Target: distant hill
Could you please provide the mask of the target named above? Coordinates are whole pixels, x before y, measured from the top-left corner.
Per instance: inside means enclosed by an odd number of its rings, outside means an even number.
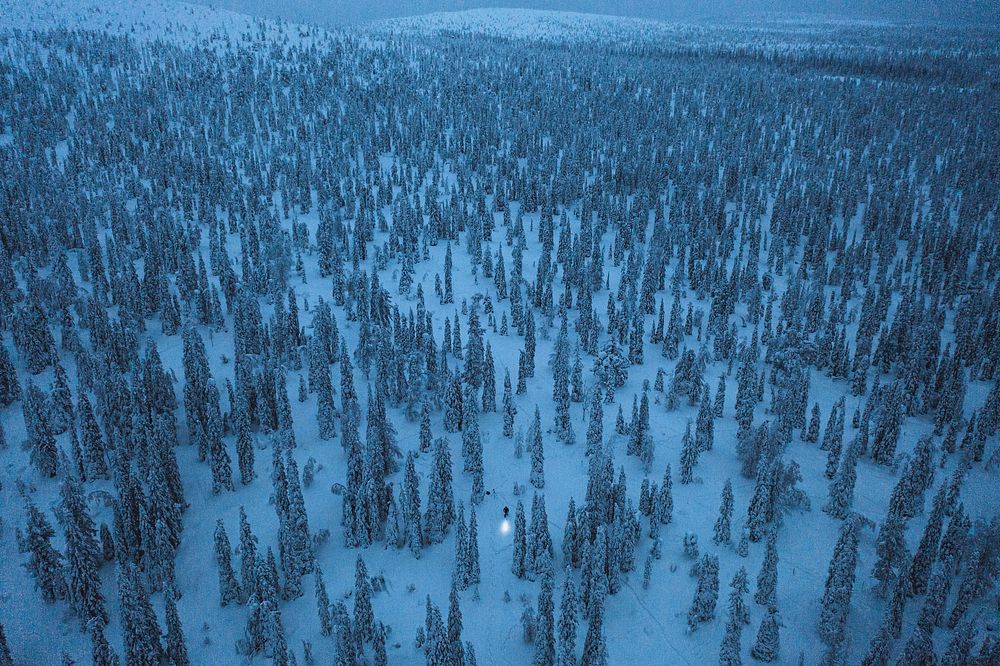
[[[871,19],[908,20],[952,23],[957,22],[1000,22],[1000,3],[990,0],[913,0],[908,2],[877,0],[363,0],[285,0],[279,3],[268,0],[204,0],[204,4],[260,16],[331,25],[361,22],[439,12],[501,7],[567,11],[662,19],[748,18],[773,13],[789,13]]]

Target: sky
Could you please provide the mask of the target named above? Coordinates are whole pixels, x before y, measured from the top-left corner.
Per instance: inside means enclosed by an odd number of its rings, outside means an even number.
[[[879,18],[939,22],[983,22],[1000,23],[1000,0],[190,0],[198,3],[242,12],[253,15],[326,25],[337,25],[434,12],[489,7],[517,7],[587,12],[662,19],[751,18],[773,12],[847,17],[863,19]]]

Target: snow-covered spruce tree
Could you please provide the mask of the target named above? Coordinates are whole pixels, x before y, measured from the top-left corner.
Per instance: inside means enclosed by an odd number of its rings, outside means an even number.
[[[49,406],[48,414],[52,433],[56,435],[64,433],[71,427],[74,421],[74,412],[71,394],[65,369],[58,361],[55,365],[53,384],[51,388],[48,402]]]
[[[336,435],[336,410],[333,393],[333,387],[328,368],[326,352],[319,343],[311,345],[310,356],[315,357],[316,373],[315,381],[311,383],[317,398],[317,421],[319,437],[324,440],[333,439]]]
[[[90,618],[97,618],[106,623],[108,618],[98,570],[102,557],[94,523],[87,510],[82,488],[74,477],[68,475],[63,481],[60,491],[61,502],[58,515],[64,531],[66,568],[67,596],[71,607],[80,619],[81,627],[85,629]]]
[[[505,370],[504,385],[504,391],[502,400],[503,416],[503,436],[509,438],[513,436],[514,432],[514,423],[517,411],[511,390],[511,383],[509,370]]]
[[[591,456],[601,449],[603,437],[603,410],[601,393],[595,390],[591,392],[590,417],[586,434],[586,455]]]
[[[121,624],[125,649],[125,663],[138,666],[157,666],[165,655],[160,640],[160,627],[137,568],[134,564],[119,564],[118,581],[121,616]]]
[[[946,497],[947,485],[943,482],[934,497],[931,514],[926,524],[917,549],[914,554],[909,570],[900,573],[910,577],[910,588],[913,595],[921,595],[926,591],[932,565],[937,557],[940,538],[943,528],[944,513],[949,509],[946,505]]]
[[[525,578],[527,571],[528,543],[526,522],[523,505],[519,500],[515,509],[515,513],[512,554],[512,563],[511,570],[514,575],[519,578]]]
[[[716,545],[729,544],[731,540],[731,521],[734,503],[731,480],[727,479],[723,489],[719,515],[715,523],[713,541]]]
[[[199,460],[204,461],[209,454],[207,437],[209,400],[209,385],[212,380],[204,343],[194,326],[186,326],[183,335],[183,367],[185,380],[184,391],[184,407],[188,431],[191,443],[197,445]]]
[[[207,418],[205,430],[202,436],[205,440],[210,462],[212,477],[212,494],[219,494],[222,490],[235,491],[232,476],[231,460],[223,438],[223,429],[218,390],[214,383],[210,383],[207,394],[207,403],[204,408],[207,412]]]
[[[330,636],[333,632],[333,617],[331,613],[331,606],[321,568],[317,565],[314,570],[314,577],[315,597],[317,605],[318,617],[320,622],[321,634],[324,636]]]
[[[168,588],[164,592],[166,636],[165,656],[171,664],[178,666],[189,666],[190,662],[180,620],[175,601],[176,591],[172,588]]]
[[[564,563],[570,567],[575,567],[579,565],[579,546],[580,536],[576,518],[576,508],[574,499],[570,497],[566,520],[565,519],[563,537],[561,544],[561,551]]]
[[[767,663],[775,661],[778,657],[780,652],[779,627],[778,616],[776,608],[771,606],[761,624],[754,644],[751,649],[750,654],[755,660]]]
[[[908,555],[904,538],[907,519],[903,512],[904,496],[907,490],[901,477],[890,497],[888,512],[878,531],[875,548],[877,559],[872,572],[873,577],[878,581],[876,588],[877,593],[884,596],[890,588],[896,576],[902,562]]]
[[[259,567],[257,549],[257,538],[254,534],[248,520],[245,508],[241,505],[239,518],[240,528],[240,544],[239,548],[241,558],[240,581],[241,602],[245,602],[250,594],[257,588],[259,583],[258,578]],[[228,549],[228,538],[225,543]]]
[[[538,598],[538,609],[536,614],[537,624],[533,662],[533,666],[555,666],[556,651],[555,640],[555,615],[553,597],[553,588],[552,571],[547,571],[542,576],[541,587]]]
[[[491,413],[496,411],[496,373],[494,359],[490,342],[487,341],[484,354],[483,374],[482,409],[483,413]]]
[[[536,493],[533,497],[532,504],[530,525],[527,536],[527,549],[525,559],[525,565],[528,572],[539,576],[552,571],[554,556],[554,549],[549,530],[544,495]]]
[[[731,590],[729,599],[728,616],[723,639],[720,649],[719,660],[721,666],[737,666],[742,663],[741,658],[741,637],[744,620],[749,621],[743,596],[747,589],[746,571],[741,567],[730,583]]]
[[[80,427],[82,439],[82,450],[87,477],[93,479],[104,479],[108,478],[107,452],[104,440],[90,402],[85,393],[81,394],[78,400]]]
[[[823,506],[823,510],[834,518],[843,519],[847,517],[853,505],[853,497],[857,474],[857,463],[861,450],[861,437],[855,437],[848,446],[830,485],[828,502]]]
[[[665,468],[661,484],[656,491],[655,495],[652,499],[653,511],[653,518],[661,524],[668,524],[672,522],[673,518],[673,501],[672,488],[671,467],[668,463]]]
[[[30,555],[26,567],[32,575],[44,601],[50,603],[65,597],[67,592],[63,556],[50,544],[55,532],[45,514],[25,495],[25,505],[27,517],[25,544]]]
[[[844,636],[847,618],[854,586],[860,524],[860,518],[852,515],[842,525],[840,535],[832,556],[821,604],[821,610],[818,625],[818,632],[821,639],[829,646],[831,653],[837,653]]]
[[[357,663],[356,652],[356,640],[353,634],[350,617],[344,601],[338,601],[334,607],[335,645],[335,652],[334,665],[339,666],[352,666]]]
[[[416,473],[413,452],[409,451],[407,455],[405,467],[403,490],[401,494],[401,503],[404,525],[405,541],[414,556],[419,559],[422,546],[425,540],[425,530],[421,524],[419,481]]]
[[[531,472],[529,478],[530,482],[536,489],[544,489],[544,447],[541,427],[540,412],[536,405],[534,418],[529,436],[528,444],[531,457]]]
[[[11,651],[2,622],[0,625],[0,666],[14,666],[13,658],[11,652]]]
[[[459,501],[458,512],[458,516],[455,525],[455,545],[454,568],[453,576],[460,590],[466,589],[465,581],[466,579],[466,558],[468,550],[468,532],[465,520],[464,504]]]
[[[453,577],[449,597],[449,608],[447,620],[447,630],[446,639],[450,656],[450,663],[457,664],[462,664],[464,661],[464,646],[462,640],[463,623],[456,581]]]
[[[423,520],[425,538],[430,543],[440,543],[444,538],[450,525],[454,521],[455,515],[452,482],[452,466],[449,447],[446,439],[440,437],[435,444],[428,491],[427,510]]]
[[[695,447],[700,452],[712,450],[714,441],[714,417],[707,390],[703,392],[696,422]]]
[[[681,484],[689,484],[694,480],[693,471],[697,462],[699,450],[690,431],[690,421],[688,421],[685,433],[682,440],[682,450],[680,463],[681,467],[680,480]]]
[[[872,638],[867,652],[861,662],[862,666],[887,666],[890,656],[894,640],[893,631],[891,625],[890,613],[888,611],[877,631]]]
[[[120,666],[120,658],[108,642],[105,633],[105,624],[98,618],[92,618],[89,623],[89,632],[91,643],[91,654],[93,666]],[[13,666],[13,662],[4,662],[2,656],[0,656],[0,664],[7,666]],[[2,636],[0,636],[0,655],[3,653]],[[0,626],[0,632],[2,632],[2,626]]]
[[[575,652],[577,633],[577,604],[575,588],[567,568],[566,576],[563,583],[562,588],[558,626],[558,641],[557,662],[558,666],[575,666],[576,662]]]
[[[768,535],[764,558],[757,579],[754,600],[757,604],[772,608],[776,603],[777,569],[778,558],[777,553],[777,529],[772,529]]]
[[[8,351],[5,345],[0,344],[0,406],[8,406],[22,397],[21,388],[17,378],[17,373]]]
[[[47,406],[45,396],[29,377],[26,383],[22,405],[22,411],[27,439],[25,444],[30,453],[30,459],[36,470],[45,477],[55,477],[58,469],[59,450],[49,423]]]
[[[286,488],[287,499],[286,527],[283,532],[286,542],[282,549],[285,554],[283,560],[286,578],[286,588],[290,583],[292,589],[287,592],[294,597],[301,593],[301,579],[313,569],[314,557],[310,532],[299,477],[297,465],[290,453],[286,453],[287,457],[285,467],[287,478]]]
[[[970,619],[966,619],[956,627],[939,663],[943,666],[959,666],[963,664],[971,663],[971,657],[976,631],[975,623]]]
[[[470,512],[470,521],[469,525],[467,551],[465,555],[466,562],[464,567],[465,575],[465,584],[468,586],[475,586],[480,583],[481,573],[479,556],[478,533],[478,528],[475,508],[473,507]]]
[[[687,616],[689,630],[694,631],[699,623],[709,621],[715,617],[715,609],[718,597],[719,583],[719,561],[716,555],[705,554],[699,561],[697,567],[697,585],[695,595]]]
[[[370,642],[374,636],[374,617],[371,600],[372,592],[371,583],[368,577],[367,568],[362,558],[359,554],[356,559],[355,578],[353,627],[355,636],[360,647],[363,642]]]
[[[218,569],[220,596],[220,605],[225,606],[232,602],[239,603],[241,599],[240,589],[235,576],[231,560],[232,551],[229,539],[222,519],[218,519],[214,535],[215,557]]]
[[[603,627],[604,609],[606,591],[603,581],[599,581],[593,590],[587,611],[588,625],[580,662],[580,666],[606,666],[608,659],[607,639]]]

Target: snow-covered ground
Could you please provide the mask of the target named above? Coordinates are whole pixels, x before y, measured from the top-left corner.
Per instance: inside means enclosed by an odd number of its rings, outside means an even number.
[[[534,41],[558,41],[645,40],[668,39],[679,31],[691,30],[690,26],[648,19],[558,11],[537,10],[516,8],[489,8],[435,13],[387,20],[375,25],[376,29],[383,26],[387,31],[408,34],[414,33],[426,35],[451,34],[466,36],[480,35]]]
[[[614,433],[618,404],[628,418],[633,399],[654,383],[660,367],[670,376],[674,363],[661,357],[659,346],[645,343],[645,364],[631,368],[614,404],[604,406],[605,445],[628,478],[628,494],[637,504],[642,478],[659,481],[667,464],[673,468],[674,521],[662,529],[663,550],[647,590],[642,587],[642,563],[651,544],[645,532],[637,550],[637,569],[626,576],[621,592],[608,598],[605,622],[610,664],[715,664],[723,636],[728,582],[740,566],[750,574],[751,596],[764,553],[764,542],[752,544],[747,558],[710,542],[724,483],[731,479],[735,497],[734,531],[737,536],[756,482],[741,477],[736,452],[736,379],[724,361],[710,363],[704,375],[714,395],[719,375],[727,374],[724,416],[715,422],[715,448],[701,454],[692,485],[678,484],[682,436],[697,407],[666,408],[663,394],[650,389],[650,424],[655,446],[653,469],[647,473],[635,457],[625,456],[626,439]],[[301,471],[311,457],[319,463],[315,482],[303,492],[312,533],[328,528],[332,535],[316,551],[332,600],[347,599],[353,588],[356,555],[364,557],[370,574],[385,577],[386,590],[374,595],[375,616],[389,627],[389,663],[422,663],[425,657],[412,639],[424,620],[426,595],[445,610],[455,557],[454,534],[424,550],[420,559],[379,542],[361,551],[344,547],[341,535],[341,496],[330,491],[344,480],[347,458],[338,441],[323,441],[318,436],[316,395],[297,401],[300,370],[286,370],[297,447],[293,453]],[[213,545],[216,520],[223,519],[234,546],[238,543],[238,514],[244,506],[261,546],[275,545],[278,523],[272,501],[270,441],[257,437],[256,481],[213,496],[208,466],[198,462],[194,446],[176,449],[189,508],[176,561],[178,606],[193,664],[265,663],[263,656],[246,660],[233,650],[245,629],[246,607],[233,604],[221,609]],[[463,638],[474,644],[480,664],[527,664],[535,649],[520,638],[524,602],[535,606],[539,583],[511,575],[512,534],[505,528],[502,509],[521,500],[531,509],[530,456],[514,458],[514,440],[502,437],[502,413],[481,413],[487,498],[477,508],[482,584],[462,594]],[[12,535],[23,520],[17,482],[29,484],[34,501],[47,511],[58,503],[59,480],[39,478],[20,445],[26,435],[19,403],[0,411],[9,448],[0,452],[0,615],[17,664],[56,664],[63,653],[89,664],[91,644],[63,603],[42,604]],[[181,3],[84,0],[0,0],[0,30],[35,30],[68,26],[123,35],[142,41],[164,40],[182,45],[250,43],[262,31],[275,45],[298,39],[324,49],[326,32]],[[818,663],[825,649],[814,636],[820,601],[840,522],[820,510],[828,495],[827,452],[799,441],[797,430],[784,459],[799,463],[812,510],[789,514],[780,532],[777,604],[782,618],[782,663]],[[394,38],[480,35],[535,41],[666,41],[701,30],[667,23],[561,12],[494,9],[436,14],[389,21],[373,26],[373,35],[392,33]],[[527,433],[533,408],[539,405],[545,436],[545,500],[552,538],[556,546],[557,598],[563,574],[559,548],[570,498],[582,504],[587,487],[586,404],[571,404],[571,416],[578,443],[567,447],[553,433],[551,357],[559,324],[538,318],[537,372],[517,400],[517,430]],[[496,296],[492,281],[471,265],[462,242],[452,244],[455,260],[455,304],[441,305],[434,295],[435,274],[443,269],[444,242],[429,248],[430,259],[417,265],[411,294],[396,295],[400,269],[395,260],[376,272],[404,314],[416,306],[415,287],[421,285],[440,340],[445,322],[476,295]],[[884,603],[872,595],[875,530],[862,529],[858,574],[848,626],[848,663],[860,661],[883,616]],[[720,597],[717,619],[690,633],[685,620],[695,588],[681,540],[689,532],[720,559]],[[303,597],[281,604],[288,644],[302,662],[302,641],[310,641],[317,664],[333,663],[334,643],[320,634],[311,575],[305,578]],[[853,508],[877,524],[883,522],[898,470],[861,460]],[[305,280],[290,272],[303,325],[310,323],[314,304],[330,297],[330,278],[321,276],[315,253],[302,256]],[[962,491],[967,513],[980,519],[995,516],[996,470],[971,469]],[[233,318],[227,314],[225,332],[200,327],[215,382],[233,378]],[[846,382],[812,369],[809,406],[818,402],[825,422],[832,406],[845,394],[847,419],[866,399],[849,395]],[[161,336],[159,322],[152,318],[139,346],[154,339],[180,399],[184,384],[181,336]],[[522,339],[513,332],[504,337],[483,322],[496,362],[498,404],[506,370],[516,382]],[[110,616],[108,639],[120,651],[121,631],[113,564],[100,571]],[[460,433],[449,437],[455,476],[455,498],[470,511],[471,477],[461,473]],[[536,242],[540,214],[522,216],[529,241],[524,256],[525,277],[533,280],[542,250]],[[98,525],[113,522],[112,510],[98,491],[115,492],[111,481],[89,481],[90,511]],[[420,426],[392,408],[389,414],[403,452],[416,451]],[[907,419],[898,451],[909,453],[932,423],[924,416]],[[972,380],[965,405],[966,415],[981,407],[992,384]],[[356,348],[359,332],[342,307],[333,308],[349,350]],[[742,639],[746,655],[761,619],[761,609],[749,601],[753,618]],[[424,498],[430,473],[431,455],[419,454],[416,465]],[[708,312],[712,301],[685,289],[683,303]],[[926,515],[912,519],[906,542],[915,550]],[[315,210],[295,217],[314,236],[320,220]],[[373,379],[356,370],[354,378],[362,404]],[[956,469],[954,455],[936,472],[938,484]],[[230,257],[240,257],[240,235],[225,238]],[[594,309],[603,316],[608,289],[593,294]],[[606,262],[612,293],[623,269]],[[579,206],[567,209],[573,232],[580,231]],[[446,435],[440,411],[431,419],[434,435]],[[52,368],[32,378],[42,388],[52,382]],[[71,378],[76,377],[73,356],[61,358]],[[502,215],[496,213],[494,238],[503,238]],[[377,230],[371,248],[380,247],[390,236]],[[859,313],[862,293],[849,301],[849,313]],[[584,362],[587,387],[594,383],[589,356]],[[273,311],[273,303],[260,299],[265,322]],[[202,234],[200,253],[210,255],[209,234]],[[907,628],[913,624],[919,604],[907,608]],[[765,418],[766,398],[757,408],[755,425]],[[934,637],[942,650],[949,634],[938,630]],[[691,334],[683,343],[696,350],[702,343]],[[744,327],[737,334],[747,342],[754,329]],[[162,594],[152,601],[162,621]],[[516,484],[527,486],[527,496],[514,496]],[[673,260],[665,273],[667,285],[678,263]],[[496,240],[490,249],[500,246],[510,262],[510,248]],[[373,270],[374,250],[360,268]],[[340,365],[333,367],[333,385],[339,387]],[[760,220],[765,230],[772,220],[768,209]],[[779,294],[789,283],[779,276],[775,287]],[[497,321],[510,302],[497,302]],[[444,185],[455,186],[454,174],[444,174]],[[385,205],[380,212],[391,220],[393,210]],[[393,156],[381,155],[385,172]],[[848,423],[845,446],[855,432]],[[740,303],[734,321],[747,313]],[[646,318],[647,334],[656,317]],[[581,621],[578,647],[586,629]],[[402,473],[392,479],[399,489]]]

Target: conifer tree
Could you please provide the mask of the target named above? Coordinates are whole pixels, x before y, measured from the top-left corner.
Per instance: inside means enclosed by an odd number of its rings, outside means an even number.
[[[52,433],[57,435],[65,432],[72,426],[74,419],[74,413],[71,394],[65,369],[58,361],[55,365],[54,379],[49,398],[49,406],[48,415]]]
[[[5,631],[2,623],[0,623],[0,666],[14,666],[13,658],[9,644],[7,640]]]
[[[836,653],[843,639],[854,585],[857,556],[859,521],[858,517],[851,517],[843,523],[840,535],[831,560],[823,596],[819,624],[819,636],[830,648],[832,653]]]
[[[730,584],[731,590],[729,601],[729,613],[721,646],[719,660],[721,666],[737,666],[742,663],[740,641],[744,621],[745,608],[742,596],[746,588],[746,571],[741,567]]]
[[[450,453],[447,441],[443,438],[439,438],[435,444],[429,484],[427,511],[424,518],[425,537],[429,543],[438,543],[442,541],[449,527],[455,516],[452,483],[452,468]]]
[[[22,410],[27,438],[26,446],[30,452],[30,460],[38,472],[44,476],[51,478],[56,476],[58,466],[59,450],[48,420],[45,395],[34,384],[30,378],[26,381],[25,392],[25,398],[22,404]]]
[[[695,448],[700,452],[712,450],[714,441],[714,420],[712,408],[708,396],[707,388],[702,394],[702,398],[699,409],[696,422]]]
[[[533,666],[555,666],[555,626],[553,596],[553,584],[551,571],[547,571],[542,577],[541,588],[538,599],[537,624],[534,655],[533,660]]]
[[[456,523],[455,538],[454,577],[460,589],[466,589],[466,571],[468,547],[468,533],[465,520],[464,509],[464,504],[460,502],[458,510],[458,517]]]
[[[35,579],[36,586],[39,590],[44,601],[51,603],[66,596],[66,581],[62,555],[50,544],[55,531],[43,512],[25,496],[26,509],[28,516],[27,524],[26,543],[30,556],[26,566]]]
[[[733,509],[733,496],[731,480],[727,479],[723,489],[719,516],[716,521],[714,528],[713,542],[718,545],[731,543],[731,520]]]
[[[120,659],[107,640],[104,629],[106,625],[98,618],[92,618],[89,623],[89,631],[91,642],[91,653],[93,666],[120,666]],[[0,666],[13,666],[13,662],[6,663],[2,658],[2,641],[0,641]],[[2,627],[0,627],[0,632],[2,632]]]
[[[99,478],[108,478],[107,452],[104,440],[90,402],[86,395],[81,393],[78,400],[83,450],[84,465],[88,478],[94,479]]]
[[[536,493],[533,498],[532,504],[530,525],[527,540],[527,551],[525,560],[528,571],[535,574],[543,574],[552,570],[554,554],[554,550],[549,530],[545,505],[544,496]]]
[[[164,655],[163,647],[160,642],[160,630],[156,616],[150,603],[148,595],[140,579],[137,567],[133,564],[119,564],[118,580],[121,615],[121,624],[125,649],[125,664],[140,666],[155,666],[159,664]]]
[[[605,666],[608,662],[608,655],[606,638],[603,627],[605,591],[604,581],[599,581],[592,592],[587,614],[589,619],[580,666]]]
[[[95,617],[106,623],[108,618],[98,570],[102,558],[94,523],[87,510],[82,488],[74,477],[66,476],[60,489],[61,503],[58,517],[64,529],[66,548],[65,552],[67,589],[70,606],[80,618],[82,628],[86,628],[88,620]]]
[[[330,603],[323,577],[322,571],[318,565],[314,569],[315,596],[322,635],[329,636],[333,634],[333,620]]]
[[[772,528],[769,533],[766,544],[765,556],[757,580],[757,585],[754,600],[757,604],[772,608],[776,603],[777,565],[778,560],[777,551],[777,529]]]
[[[405,540],[413,555],[419,559],[423,542],[425,538],[425,531],[421,524],[419,485],[412,450],[407,455],[405,467],[403,491],[401,497],[402,508],[405,532]]]
[[[188,666],[190,662],[178,612],[176,606],[175,599],[176,593],[171,587],[164,592],[165,606],[166,642],[165,655],[172,665],[179,666]]]
[[[927,585],[932,566],[938,554],[939,542],[942,533],[944,516],[946,509],[946,498],[947,484],[942,483],[934,498],[932,510],[917,549],[912,560],[909,570],[901,573],[910,577],[910,588],[913,595],[922,595],[927,589]]]
[[[536,405],[534,419],[529,436],[529,450],[531,454],[531,470],[529,478],[530,483],[537,489],[544,489],[544,451],[539,408]]]
[[[0,343],[0,406],[8,406],[17,400],[21,398],[21,388],[17,378],[16,370],[6,346]]]
[[[855,437],[849,445],[842,459],[830,486],[828,502],[824,505],[823,510],[834,518],[843,519],[847,517],[853,504],[853,497],[857,474],[856,468],[860,450],[861,441],[860,437]]]
[[[971,654],[976,632],[975,626],[971,618],[960,623],[953,633],[950,641],[941,657],[941,666],[960,666],[971,662]]]
[[[240,550],[241,560],[240,579],[241,583],[240,588],[242,601],[246,601],[247,597],[258,587],[258,575],[259,569],[256,543],[257,539],[253,533],[244,508],[241,505],[239,518],[240,524]],[[228,538],[225,543],[228,549]]]
[[[563,559],[567,566],[574,567],[579,565],[579,545],[580,537],[576,517],[576,508],[574,499],[571,497],[569,503],[561,548]]]
[[[464,661],[464,648],[461,636],[463,625],[456,581],[453,576],[449,598],[449,608],[447,622],[447,635],[448,651],[451,657],[451,663],[456,664],[462,664]]]
[[[384,624],[380,621],[375,624],[375,631],[373,639],[373,659],[375,666],[388,666],[388,659],[386,651],[386,629]]]
[[[466,585],[474,586],[479,584],[481,575],[479,558],[478,531],[476,512],[474,506],[470,513],[470,518],[468,534],[468,542],[465,568]]]
[[[203,436],[207,442],[212,474],[212,494],[219,494],[222,490],[235,491],[232,477],[231,460],[223,439],[223,426],[219,403],[219,391],[213,382],[209,386],[207,396],[207,424]]]
[[[715,609],[718,597],[719,581],[719,562],[717,556],[705,554],[697,564],[697,575],[698,579],[696,593],[687,617],[689,629],[694,631],[699,623],[709,621],[715,617]]]
[[[372,590],[364,561],[359,554],[356,560],[354,604],[354,632],[359,644],[363,642],[370,642],[374,636],[374,617],[371,600]]]
[[[755,660],[765,662],[773,662],[778,658],[780,650],[779,631],[779,624],[777,618],[777,609],[772,606],[768,608],[767,614],[761,623],[756,640],[751,650],[751,655]]]
[[[517,411],[511,390],[511,383],[509,370],[505,370],[503,401],[503,436],[509,438],[513,436],[514,432],[514,423]]]
[[[560,613],[558,627],[558,655],[557,662],[558,666],[576,666],[575,648],[577,633],[577,603],[574,585],[567,569],[567,575],[563,582],[560,606]]]
[[[223,521],[219,519],[216,525],[214,540],[215,548],[215,557],[218,568],[220,595],[220,605],[225,606],[231,602],[239,602],[241,597],[239,585],[236,580],[231,561],[232,552],[229,539],[225,529]]]
[[[519,578],[524,578],[527,570],[526,562],[527,554],[527,532],[523,504],[518,500],[515,511],[515,516],[513,537],[512,560],[512,566],[511,570],[514,575]]]
[[[672,480],[671,477],[671,467],[668,463],[665,468],[661,484],[658,489],[653,500],[654,510],[654,516],[660,524],[668,524],[672,522],[673,514]]]
[[[686,431],[682,441],[681,466],[681,471],[680,480],[681,484],[689,484],[694,480],[693,471],[697,461],[699,451],[691,434],[690,429],[690,421],[688,421]]]

